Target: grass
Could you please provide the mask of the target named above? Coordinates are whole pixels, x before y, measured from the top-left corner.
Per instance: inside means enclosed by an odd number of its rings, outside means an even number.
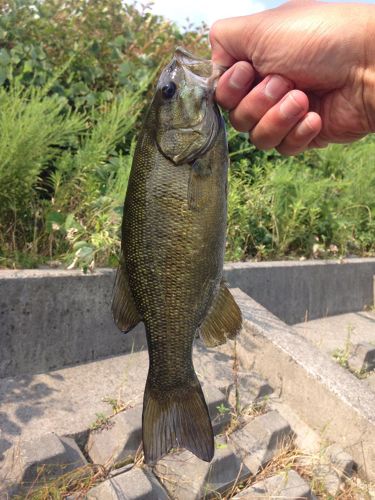
[[[94,422],[90,425],[90,430],[93,431],[99,431],[101,430],[110,428],[111,425],[110,416],[106,415],[103,413],[96,413],[96,418]]]
[[[244,489],[269,478],[276,475],[283,476],[287,482],[288,473],[292,470],[296,471],[311,487],[312,492],[321,500],[371,500],[370,491],[370,484],[365,483],[355,474],[351,477],[344,477],[338,493],[333,497],[326,489],[324,483],[317,472],[320,465],[326,462],[324,458],[324,449],[315,454],[308,454],[297,448],[292,440],[284,441],[275,455],[256,475],[252,476],[245,482],[234,484],[229,492],[219,497],[225,500],[229,500]],[[330,470],[340,473],[333,465]],[[284,498],[276,496],[270,498]]]
[[[80,494],[82,499],[87,492],[97,484],[107,478],[109,471],[103,467],[98,465],[89,464],[85,466],[78,468],[71,472],[64,474],[57,478],[51,479],[44,477],[47,466],[41,467],[38,476],[32,485],[24,485],[24,494],[13,496],[14,500],[54,500],[62,499],[73,493]]]
[[[336,360],[338,364],[344,368],[349,369],[348,362],[351,352],[352,349],[351,336],[354,330],[353,326],[349,325],[344,348],[342,349],[337,349],[333,352],[332,357]]]

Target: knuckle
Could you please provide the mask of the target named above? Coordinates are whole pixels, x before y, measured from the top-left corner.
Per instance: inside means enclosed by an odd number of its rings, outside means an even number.
[[[263,150],[269,150],[276,146],[272,141],[266,139],[264,136],[260,137],[250,132],[249,136],[252,143],[256,148]]]
[[[305,150],[305,147],[301,148],[295,148],[284,145],[280,145],[276,147],[276,149],[277,151],[284,156],[293,156],[298,154]]]
[[[253,115],[250,108],[241,102],[239,106],[235,107],[229,114],[230,121],[234,127],[241,132],[245,132],[251,130],[255,125],[257,121]]]
[[[224,21],[222,20],[216,20],[211,26],[209,32],[209,37],[211,45],[217,41],[220,37],[220,33],[222,32],[223,28]]]

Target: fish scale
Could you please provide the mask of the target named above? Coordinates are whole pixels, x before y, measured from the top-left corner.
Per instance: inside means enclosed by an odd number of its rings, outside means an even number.
[[[122,231],[122,259],[117,276],[112,310],[115,322],[125,332],[142,320],[145,324],[149,356],[149,371],[145,390],[143,413],[143,444],[146,462],[153,463],[174,447],[185,447],[204,460],[211,460],[214,452],[212,427],[203,394],[193,366],[192,355],[193,340],[198,331],[209,345],[218,344],[235,335],[241,327],[241,313],[222,280],[226,225],[226,206],[228,154],[224,123],[213,99],[213,80],[208,79],[212,71],[211,62],[198,60],[182,49],[177,50],[171,64],[162,72],[153,100],[141,131],[135,151],[124,207]]]

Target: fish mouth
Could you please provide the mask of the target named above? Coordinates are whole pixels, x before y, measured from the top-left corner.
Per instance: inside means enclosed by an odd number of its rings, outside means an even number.
[[[202,58],[194,55],[182,47],[176,47],[174,58],[192,74],[200,79],[202,84],[213,94],[215,91],[217,83],[220,77],[228,68],[222,65],[215,63],[210,60]]]

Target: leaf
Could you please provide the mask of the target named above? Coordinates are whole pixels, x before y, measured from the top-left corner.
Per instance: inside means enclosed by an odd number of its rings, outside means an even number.
[[[65,221],[64,226],[67,231],[70,229],[82,229],[82,227],[75,219],[74,215],[72,214],[68,214]]]
[[[1,50],[0,48],[0,65],[2,66],[6,66],[9,64],[10,60],[10,56],[8,51],[6,48],[2,48]]]
[[[26,60],[23,66],[23,73],[32,73],[34,69],[34,64],[32,60]]]
[[[5,67],[0,66],[0,85],[3,85],[6,80],[8,77],[8,73]]]
[[[87,260],[91,259],[94,252],[94,250],[92,247],[88,246],[82,246],[82,247],[78,249],[75,255],[79,258],[82,259]]]
[[[51,232],[61,228],[63,225],[65,221],[65,216],[60,212],[52,211],[47,214],[46,219],[46,226],[48,231]]]
[[[87,247],[88,245],[86,241],[81,240],[79,241],[78,241],[73,244],[73,248],[74,250],[78,250],[84,247]]]

